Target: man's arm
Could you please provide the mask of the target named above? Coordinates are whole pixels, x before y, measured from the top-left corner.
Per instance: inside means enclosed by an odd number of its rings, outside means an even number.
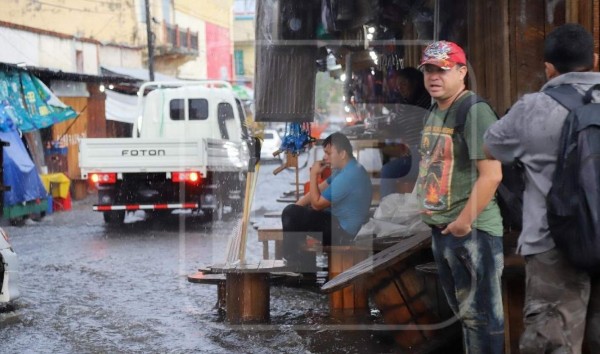
[[[464,208],[461,212],[456,220],[448,225],[442,232],[444,234],[451,234],[459,237],[467,235],[471,230],[471,226],[480,214],[490,202],[496,193],[496,190],[502,179],[502,172],[500,162],[491,160],[477,160],[477,167],[479,175],[474,185],[469,198]]]
[[[507,114],[488,128],[483,137],[484,141],[483,151],[488,159],[498,160],[504,163],[511,163],[523,154],[523,145],[521,141],[521,134],[523,129],[527,129],[521,124],[525,117],[529,117],[528,102],[530,96],[526,95],[517,102],[513,106]]]
[[[308,206],[311,205],[311,200],[310,193],[308,193],[300,198],[296,203],[296,205],[304,206]],[[325,181],[324,181],[318,185],[319,192],[322,193],[329,185],[326,179]]]
[[[328,200],[322,197],[321,192],[325,190],[329,184],[325,181],[319,185],[317,184],[318,180],[318,177],[325,167],[324,165],[320,165],[320,162],[317,161],[311,170],[310,175],[310,190],[308,194],[311,207],[316,210],[322,210],[327,208],[331,206],[331,202]],[[319,187],[325,183],[325,188],[322,189]]]

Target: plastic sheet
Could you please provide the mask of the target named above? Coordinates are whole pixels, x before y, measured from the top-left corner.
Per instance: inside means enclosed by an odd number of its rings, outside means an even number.
[[[11,123],[23,132],[38,130],[69,119],[75,118],[77,114],[72,108],[64,105],[39,79],[27,72],[19,70],[0,70],[0,85],[3,89],[0,90],[0,99],[3,103],[3,109],[8,113],[4,115],[16,120]],[[5,131],[10,130],[3,127],[0,130]],[[22,94],[26,99],[21,99]],[[21,103],[25,101],[25,106]]]
[[[388,237],[392,236],[399,237],[406,237],[421,231],[426,231],[430,228],[421,221],[420,210],[415,190],[409,194],[402,194],[394,193],[383,198],[373,217],[361,229],[355,239],[367,238],[373,236],[378,237]]]

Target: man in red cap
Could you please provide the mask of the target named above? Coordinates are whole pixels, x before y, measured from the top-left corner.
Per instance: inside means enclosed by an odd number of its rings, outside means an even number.
[[[418,184],[418,194],[423,219],[432,229],[432,248],[442,285],[450,306],[462,323],[464,348],[466,353],[502,353],[504,344],[504,329],[500,279],[503,267],[503,249],[502,244],[503,226],[499,208],[495,199],[495,192],[502,178],[501,166],[499,162],[487,159],[483,149],[483,134],[497,119],[489,104],[468,102],[474,98],[474,93],[466,89],[467,62],[464,51],[455,42],[439,41],[431,44],[424,51],[419,68],[423,71],[425,87],[435,102],[424,128],[420,147],[421,159]]]

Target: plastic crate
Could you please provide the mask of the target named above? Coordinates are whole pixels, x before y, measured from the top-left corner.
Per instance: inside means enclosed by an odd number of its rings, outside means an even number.
[[[72,205],[71,204],[71,198],[68,194],[66,198],[53,197],[53,210],[56,211],[64,211],[71,210]]]

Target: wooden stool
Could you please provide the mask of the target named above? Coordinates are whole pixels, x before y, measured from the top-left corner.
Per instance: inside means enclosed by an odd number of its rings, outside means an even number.
[[[226,317],[229,323],[234,324],[257,323],[264,323],[269,321],[270,317],[270,298],[269,275],[271,271],[281,270],[285,268],[284,262],[275,260],[263,260],[256,264],[232,264],[228,263],[212,266],[211,271],[225,274],[226,278]]]

